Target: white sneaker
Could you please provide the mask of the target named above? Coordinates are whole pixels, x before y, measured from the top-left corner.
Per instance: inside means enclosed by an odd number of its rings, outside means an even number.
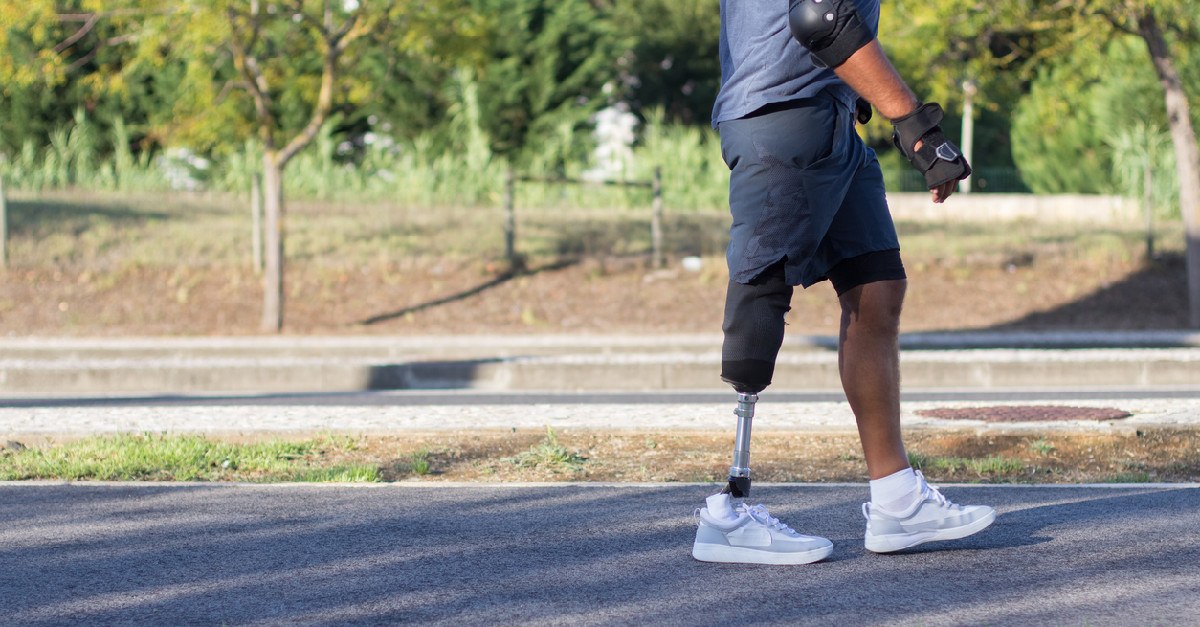
[[[891,513],[869,503],[863,504],[863,513],[867,520],[865,539],[865,549],[879,553],[896,551],[916,546],[925,542],[958,539],[971,535],[989,526],[995,519],[995,512],[993,508],[981,505],[961,506],[948,501],[936,487],[929,485],[918,470],[917,475],[922,487],[922,498],[905,512]]]
[[[833,546],[830,540],[819,537],[801,535],[769,514],[764,505],[749,506],[739,503],[736,510],[737,517],[731,521],[719,520],[712,516],[707,508],[697,509],[695,514],[698,526],[692,554],[698,561],[711,562],[796,565],[815,562],[823,559],[831,553]]]

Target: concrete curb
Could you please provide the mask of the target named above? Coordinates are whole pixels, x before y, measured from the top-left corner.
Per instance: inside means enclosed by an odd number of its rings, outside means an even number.
[[[718,379],[721,337],[717,334],[612,335],[440,336],[414,337],[0,338],[0,396],[36,395],[40,396],[238,392],[266,393],[438,389],[480,390],[637,391],[691,389],[726,389]],[[925,388],[985,388],[1065,386],[1151,387],[1193,385],[1200,383],[1200,333],[1185,331],[1116,332],[923,333],[902,335],[902,373],[906,386]],[[798,335],[787,338],[776,369],[776,389],[838,389],[836,338]]]
[[[260,393],[440,389],[484,390],[635,391],[725,388],[719,380],[720,358],[719,352],[593,353],[441,360],[369,357],[263,357],[235,356],[0,359],[0,395],[85,395],[242,392]],[[1157,387],[1194,385],[1200,381],[1200,348],[1161,348],[1157,349],[992,349],[941,351],[904,349],[900,360],[905,386],[921,388],[981,388],[1083,386]],[[784,351],[775,370],[776,389],[836,389],[840,386],[836,353],[829,351]]]

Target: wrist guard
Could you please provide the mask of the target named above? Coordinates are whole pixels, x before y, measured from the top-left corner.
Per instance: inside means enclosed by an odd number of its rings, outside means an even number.
[[[939,125],[945,114],[938,103],[925,103],[911,113],[892,121],[894,128],[893,143],[917,170],[923,173],[928,188],[933,189],[947,182],[965,179],[972,171],[966,159],[958,148],[946,138]],[[922,144],[919,150],[912,150],[918,142]]]

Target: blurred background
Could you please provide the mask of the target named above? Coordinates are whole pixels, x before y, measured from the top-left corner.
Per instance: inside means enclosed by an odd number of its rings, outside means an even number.
[[[0,167],[4,220],[0,334],[17,335],[510,332],[715,331],[719,326],[728,179],[709,114],[721,78],[716,50],[721,19],[716,0],[151,1],[5,0],[0,5]],[[1200,325],[1189,291],[1188,233],[1195,235],[1196,172],[1176,155],[1195,155],[1200,64],[1200,18],[1187,0],[1104,2],[903,0],[883,3],[881,42],[917,94],[946,108],[945,130],[967,150],[975,170],[964,194],[935,212],[922,193],[920,177],[890,145],[890,124],[879,116],[859,131],[880,156],[914,284],[907,330],[982,328],[1179,328]],[[798,298],[798,312],[815,333],[834,329],[825,292]]]

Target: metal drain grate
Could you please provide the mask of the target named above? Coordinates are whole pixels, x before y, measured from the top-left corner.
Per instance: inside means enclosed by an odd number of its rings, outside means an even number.
[[[1111,420],[1131,416],[1129,412],[1110,408],[1046,406],[998,406],[992,407],[944,408],[915,411],[917,415],[948,420],[978,420],[986,422],[1030,422],[1072,420]]]

